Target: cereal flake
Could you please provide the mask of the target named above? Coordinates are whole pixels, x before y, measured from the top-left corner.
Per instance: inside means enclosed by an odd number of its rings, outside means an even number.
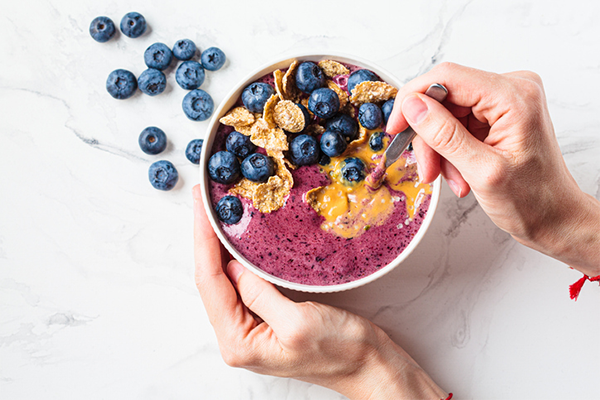
[[[342,64],[338,62],[331,60],[323,60],[318,63],[318,65],[328,77],[334,77],[338,75],[345,75],[351,72]]]
[[[276,123],[274,117],[275,107],[278,103],[280,99],[278,95],[274,94],[269,98],[265,104],[262,118],[267,122],[270,128],[276,128]]]
[[[350,98],[350,100],[354,106],[359,106],[364,103],[375,103],[388,100],[394,97],[397,93],[397,89],[394,87],[382,81],[365,81],[358,84],[353,88]]]
[[[300,96],[300,92],[296,85],[295,73],[298,66],[298,61],[294,60],[290,66],[283,77],[282,82],[283,96],[284,94],[283,100],[290,100],[294,102],[298,101]]]
[[[231,110],[223,117],[219,120],[222,124],[235,127],[252,125],[255,121],[254,114],[244,107],[240,106],[241,107],[236,107]]]
[[[284,130],[293,133],[298,133],[304,129],[306,121],[302,110],[293,101],[285,100],[280,102],[275,105],[273,117],[276,124]]]
[[[284,131],[279,128],[270,128],[268,123],[261,117],[253,126],[251,132],[251,142],[260,147],[264,148],[267,152],[276,150],[283,151],[288,151],[288,145],[287,138]]]
[[[252,200],[257,187],[260,183],[255,182],[251,181],[246,178],[242,178],[242,179],[229,189],[228,193],[238,195],[247,199]]]
[[[331,80],[327,80],[327,87],[335,92],[338,96],[340,103],[340,109],[344,108],[348,102],[349,98],[347,92],[341,89],[336,83]]]

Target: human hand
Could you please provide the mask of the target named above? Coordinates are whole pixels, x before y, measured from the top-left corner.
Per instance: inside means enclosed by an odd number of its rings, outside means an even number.
[[[509,233],[519,242],[563,261],[591,276],[600,274],[600,206],[597,200],[581,191],[568,170],[561,154],[547,107],[544,91],[540,77],[532,72],[525,71],[497,74],[477,70],[445,62],[410,82],[399,91],[387,127],[389,133],[398,133],[410,125],[419,135],[413,142],[422,181],[431,182],[442,172],[456,196],[463,197],[472,189],[480,205],[497,226]],[[440,83],[448,88],[449,94],[443,105],[422,94],[431,83]]]
[[[368,320],[338,308],[312,302],[295,303],[284,296],[271,284],[245,269],[239,262],[232,260],[214,232],[204,211],[200,187],[193,188],[195,222],[194,227],[196,282],[210,321],[215,331],[222,356],[227,364],[234,367],[242,367],[261,374],[290,377],[331,388],[352,399],[422,398],[443,399],[447,396],[416,363],[379,328]]]

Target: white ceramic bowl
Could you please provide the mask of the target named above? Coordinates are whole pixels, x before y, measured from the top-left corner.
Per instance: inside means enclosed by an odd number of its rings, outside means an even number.
[[[255,70],[234,87],[215,111],[210,121],[203,147],[200,164],[200,180],[203,199],[206,211],[213,228],[223,244],[230,253],[248,269],[264,279],[279,286],[299,291],[323,293],[342,291],[358,287],[382,277],[403,262],[417,246],[426,232],[432,220],[437,207],[440,195],[441,181],[439,177],[432,185],[432,195],[428,211],[418,232],[403,252],[389,264],[372,274],[357,280],[341,284],[322,286],[301,284],[287,281],[269,274],[255,266],[236,250],[227,239],[222,230],[211,203],[209,193],[209,179],[207,171],[208,160],[219,125],[219,120],[238,100],[244,88],[261,77],[278,69],[287,68],[293,60],[317,62],[326,59],[330,59],[345,63],[352,64],[373,71],[385,81],[397,87],[402,87],[401,83],[390,73],[371,63],[355,57],[341,54],[301,54],[269,63]]]

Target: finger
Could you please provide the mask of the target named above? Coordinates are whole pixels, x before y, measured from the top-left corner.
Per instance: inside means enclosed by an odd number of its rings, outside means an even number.
[[[249,271],[241,264],[237,261],[233,260],[228,264],[227,270],[229,275],[236,286],[243,303],[253,312],[265,321],[276,333],[283,332],[292,327],[297,319],[297,308],[295,303],[286,297],[277,290],[274,285],[268,282]]]
[[[415,155],[417,162],[419,177],[420,181],[426,183],[431,183],[437,178],[441,171],[440,168],[440,155],[428,146],[421,138],[417,136],[412,140]]]
[[[429,97],[422,94],[413,94],[406,97],[402,105],[402,113],[415,131],[430,147],[453,164],[462,174],[468,183],[470,177],[475,178],[478,170],[486,165],[485,163],[492,155],[493,151],[491,147],[481,142],[471,135],[461,123],[442,105]]]
[[[440,165],[442,174],[446,180],[449,186],[456,196],[460,198],[467,196],[470,191],[470,187],[463,177],[459,170],[446,159],[442,157]]]
[[[228,277],[224,272],[224,268],[229,260],[227,251],[225,251],[213,229],[204,210],[204,206],[201,193],[200,185],[196,185],[193,189],[194,205],[194,243],[195,265],[195,280],[210,321],[218,334],[227,326],[242,322],[240,317],[244,315],[240,312],[237,294]]]
[[[409,125],[401,112],[401,106],[405,98],[412,93],[424,93],[432,83],[438,83],[444,85],[448,90],[448,95],[445,102],[453,104],[457,106],[471,108],[478,119],[491,125],[507,111],[505,107],[499,107],[500,94],[506,92],[507,88],[501,75],[466,67],[451,63],[442,63],[426,73],[412,80],[401,88],[397,93],[394,108],[385,129],[392,135],[405,129]]]

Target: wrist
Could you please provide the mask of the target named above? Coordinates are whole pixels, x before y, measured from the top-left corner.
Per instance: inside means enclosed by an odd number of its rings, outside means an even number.
[[[448,394],[440,388],[422,368],[403,350],[398,346],[382,331],[387,340],[384,344],[375,349],[364,362],[362,368],[342,384],[340,388],[333,388],[353,400],[404,399],[427,399],[438,400],[447,398]]]
[[[591,196],[580,191],[564,203],[564,208],[560,213],[561,217],[549,223],[545,230],[540,230],[538,235],[525,240],[517,238],[518,241],[526,245],[565,263],[589,276],[596,276],[600,274],[600,202]]]

